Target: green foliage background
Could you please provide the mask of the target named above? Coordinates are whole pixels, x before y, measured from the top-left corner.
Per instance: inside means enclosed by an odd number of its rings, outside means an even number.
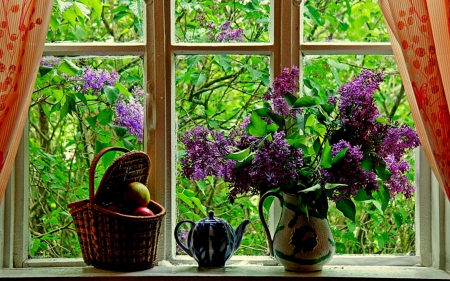
[[[76,57],[62,59],[62,65],[42,69],[38,75],[29,116],[30,188],[30,232],[31,238],[30,257],[81,257],[79,245],[67,204],[88,197],[87,170],[94,156],[101,148],[115,145],[141,150],[143,145],[123,129],[113,126],[114,118],[111,107],[120,92],[128,97],[131,86],[142,86],[143,68],[142,57]],[[178,135],[201,124],[214,128],[228,130],[239,125],[251,106],[257,103],[270,84],[270,57],[251,55],[185,55],[175,57],[176,94],[175,101]],[[55,0],[47,42],[73,41],[78,42],[120,42],[143,41],[143,1],[84,0],[72,1]],[[397,196],[383,214],[377,201],[361,202],[356,223],[346,220],[332,205],[329,218],[339,253],[407,253],[414,250],[414,198],[407,199]],[[376,98],[380,109],[385,116],[413,125],[409,109],[394,58],[389,56],[376,56],[348,55],[344,56],[305,56],[302,68],[303,91],[327,93],[335,91],[339,86],[354,77],[364,67],[389,73]],[[209,22],[217,26],[228,20],[232,28],[243,28],[245,42],[269,42],[270,1],[248,0],[213,1],[209,0],[175,0],[175,36],[177,41],[194,43],[211,42],[215,34],[206,26]],[[213,180],[191,182],[179,175],[176,185],[178,220],[189,219],[196,221],[205,217],[208,210],[214,210],[216,216],[226,220],[236,227],[244,218],[251,221],[237,254],[254,255],[268,255],[267,244],[257,212],[258,196],[243,196],[232,205],[227,201],[227,188],[223,182]],[[304,1],[304,40],[317,42],[331,40],[385,42],[389,41],[377,0],[352,0],[340,1],[320,0],[316,1]],[[78,73],[86,65],[96,69],[114,70],[120,74],[120,83],[104,89],[100,95],[84,95],[78,92],[68,78]],[[109,154],[97,169],[97,184],[105,168],[115,156]],[[183,157],[183,147],[179,146],[178,157]]]

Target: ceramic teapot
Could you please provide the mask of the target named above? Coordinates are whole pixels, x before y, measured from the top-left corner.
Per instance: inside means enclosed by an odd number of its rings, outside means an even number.
[[[175,227],[174,236],[177,243],[188,255],[192,257],[198,262],[198,266],[202,268],[208,268],[221,267],[225,266],[226,261],[230,258],[238,248],[240,246],[244,231],[250,220],[245,220],[234,230],[226,221],[214,217],[214,211],[209,211],[209,217],[201,220],[195,223],[193,221],[187,220],[180,221]],[[191,225],[187,238],[186,245],[181,241],[178,233],[180,226],[185,223],[187,223]]]

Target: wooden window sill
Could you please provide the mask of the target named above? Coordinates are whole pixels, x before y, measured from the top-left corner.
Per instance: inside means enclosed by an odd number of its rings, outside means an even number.
[[[196,266],[188,265],[180,265],[176,266],[168,265],[162,265],[146,270],[134,272],[117,272],[102,270],[88,266],[82,267],[52,267],[38,268],[0,269],[0,279],[27,280],[33,279],[44,280],[124,280],[128,281],[135,280],[147,280],[150,278],[160,281],[170,281],[174,280],[179,281],[206,281],[212,280],[216,281],[235,280],[256,280],[261,281],[268,280],[272,281],[275,280],[299,280],[296,278],[303,277],[316,281],[325,280],[342,279],[363,280],[370,279],[371,281],[382,280],[415,280],[419,279],[424,280],[450,280],[450,274],[442,270],[431,268],[411,266],[344,266],[326,265],[321,272],[305,273],[289,272],[280,266],[240,265],[233,265],[218,269],[200,270]]]

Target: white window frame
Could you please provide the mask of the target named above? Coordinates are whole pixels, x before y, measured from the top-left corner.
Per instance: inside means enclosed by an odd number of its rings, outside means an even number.
[[[175,221],[174,165],[175,161],[174,106],[174,75],[173,68],[174,56],[178,54],[215,54],[220,53],[269,55],[271,59],[271,73],[280,73],[283,66],[299,65],[303,55],[336,55],[355,54],[392,55],[390,43],[330,43],[303,42],[299,33],[302,29],[299,1],[293,0],[273,0],[271,5],[274,21],[270,28],[275,34],[269,43],[223,44],[203,44],[175,43],[170,31],[174,26],[174,22],[170,20],[171,9],[174,1],[166,0],[145,0],[146,6],[144,18],[146,23],[144,42],[119,44],[103,43],[58,43],[46,44],[43,55],[68,56],[105,56],[136,55],[144,58],[145,71],[144,82],[149,97],[147,103],[145,137],[145,149],[152,159],[151,181],[148,186],[155,199],[166,207],[167,213],[158,247],[158,260],[174,264],[195,264],[191,258],[175,256],[175,245],[173,237],[173,228]],[[416,197],[416,246],[417,256],[375,256],[335,255],[330,265],[380,265],[411,266],[418,263],[424,266],[450,270],[450,230],[450,219],[450,205],[433,176],[423,152],[419,149],[416,154],[416,176],[418,189]],[[25,128],[7,190],[0,208],[0,261],[3,268],[71,266],[85,266],[83,259],[28,259],[29,236],[28,231],[28,163],[27,128]],[[276,263],[269,257],[248,257],[234,256],[228,264],[238,264],[244,262],[269,265]]]

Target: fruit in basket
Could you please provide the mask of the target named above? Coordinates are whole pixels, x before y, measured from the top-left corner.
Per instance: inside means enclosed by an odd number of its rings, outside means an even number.
[[[127,185],[123,193],[123,197],[122,199],[125,204],[131,206],[144,206],[146,207],[150,202],[150,193],[147,187],[143,183],[139,182],[132,182],[128,184]]]
[[[152,216],[154,215],[153,211],[149,209],[150,208],[143,206],[139,206],[141,207],[137,207],[133,212],[132,215],[137,216]]]
[[[113,203],[106,205],[105,208],[111,211],[119,213],[122,213],[122,208],[119,204]]]

